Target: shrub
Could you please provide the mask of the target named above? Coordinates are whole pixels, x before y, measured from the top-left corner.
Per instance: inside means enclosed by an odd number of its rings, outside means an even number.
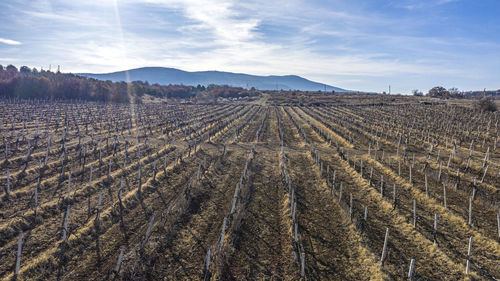
[[[493,112],[498,110],[494,100],[490,97],[486,97],[479,100],[475,103],[475,108],[481,111],[488,111]]]

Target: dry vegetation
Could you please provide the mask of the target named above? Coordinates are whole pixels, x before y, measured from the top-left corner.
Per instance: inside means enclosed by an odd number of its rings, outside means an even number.
[[[296,280],[456,280],[500,280],[500,170],[499,115],[456,105],[421,103],[419,99],[402,97],[346,95],[340,98],[320,96],[317,101],[328,106],[301,105],[301,98],[274,95],[265,99],[272,104],[202,105],[64,103],[3,100],[0,104],[0,129],[3,139],[0,160],[2,194],[0,204],[0,280]]]

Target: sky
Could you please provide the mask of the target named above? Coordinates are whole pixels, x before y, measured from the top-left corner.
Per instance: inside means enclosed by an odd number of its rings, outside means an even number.
[[[414,88],[425,92],[434,86],[455,87],[461,90],[500,89],[500,0],[345,0],[245,0],[85,0],[1,0],[0,5],[0,64],[32,67],[55,70],[59,64],[62,72],[85,72],[102,73],[149,66],[173,67],[189,71],[217,70],[260,75],[298,75],[311,80],[347,89],[378,92],[387,91],[391,84],[391,93],[410,93]]]

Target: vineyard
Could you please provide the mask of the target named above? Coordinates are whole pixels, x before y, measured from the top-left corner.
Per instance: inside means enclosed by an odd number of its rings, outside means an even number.
[[[28,100],[2,100],[0,104],[0,129],[3,143],[0,152],[0,180],[2,188],[0,202],[0,280],[406,280],[500,280],[500,169],[499,114],[482,112],[456,105],[406,103],[387,105],[280,106],[257,104],[202,105],[122,104],[79,102],[71,103]]]

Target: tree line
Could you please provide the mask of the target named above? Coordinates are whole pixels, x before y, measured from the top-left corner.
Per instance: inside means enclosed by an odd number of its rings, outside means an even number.
[[[26,99],[30,98],[43,99],[63,100],[73,99],[104,102],[129,102],[132,95],[139,98],[135,101],[140,101],[142,96],[147,95],[159,98],[189,99],[202,96],[215,98],[220,97],[226,98],[231,97],[245,97],[258,95],[255,89],[248,90],[238,87],[211,85],[206,87],[202,85],[195,86],[177,85],[167,85],[151,84],[142,81],[124,82],[113,82],[109,80],[105,81],[65,73],[31,69],[27,66],[23,66],[18,69],[12,65],[5,66],[0,65],[0,98],[21,98]]]

